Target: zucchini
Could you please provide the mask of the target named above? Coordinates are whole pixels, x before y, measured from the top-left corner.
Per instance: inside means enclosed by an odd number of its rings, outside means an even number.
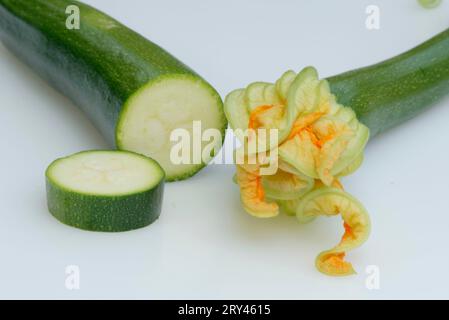
[[[268,151],[277,154],[278,171],[272,176],[263,176],[260,169],[263,163],[259,162],[251,164],[237,163],[236,180],[240,188],[241,201],[244,208],[249,214],[261,218],[270,218],[278,215],[280,211],[292,216],[296,215],[300,223],[310,222],[319,215],[330,216],[340,214],[344,222],[345,233],[340,243],[330,250],[322,252],[316,259],[316,268],[325,274],[337,276],[349,275],[355,273],[351,263],[344,260],[346,252],[363,244],[369,235],[370,223],[367,211],[359,201],[344,191],[339,179],[356,171],[363,163],[365,146],[370,138],[413,117],[449,93],[449,29],[402,55],[378,64],[321,80],[313,67],[307,67],[298,73],[287,71],[275,83],[255,82],[244,88],[232,91],[225,99],[225,113],[232,128],[236,130],[257,129],[257,133],[252,136],[237,135],[243,144],[240,150],[248,156],[241,159],[259,159],[258,154]],[[278,129],[279,141],[267,141],[266,134],[259,136],[259,129]],[[259,144],[251,154],[244,148],[251,138]]]
[[[93,231],[115,232],[131,230],[147,226],[153,222],[159,217],[162,203],[164,184],[164,171],[157,162],[142,155],[124,151],[86,151],[56,160],[46,169],[46,180],[48,209],[54,217],[65,224],[82,229]]]
[[[441,0],[418,0],[419,4],[425,8],[430,9],[434,8],[440,5],[441,4]]]
[[[153,158],[161,164],[169,181],[184,179],[198,172],[210,159],[192,160],[188,163],[176,164],[170,160],[170,149],[177,141],[170,141],[170,134],[175,127],[188,130],[192,138],[193,120],[201,121],[201,131],[211,128],[220,130],[223,138],[227,122],[222,109],[222,102],[217,92],[204,80],[193,71],[166,51],[102,12],[77,1],[67,0],[0,0],[0,37],[6,47],[28,64],[53,86],[74,101],[87,115],[108,141],[119,149],[133,151]],[[80,10],[80,29],[69,30],[66,26],[66,8],[70,5],[77,5]],[[219,150],[223,141],[214,141],[214,151]],[[201,146],[206,148],[206,141]]]
[[[347,72],[327,79],[330,85],[332,93],[336,95],[338,102],[353,109],[356,113],[358,119],[370,129],[370,136],[373,137],[386,130],[402,123],[414,117],[449,93],[449,28],[424,43],[396,57],[374,65]]]

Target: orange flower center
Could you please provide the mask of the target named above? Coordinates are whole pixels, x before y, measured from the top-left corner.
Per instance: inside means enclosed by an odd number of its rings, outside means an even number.
[[[261,126],[261,123],[260,123],[258,118],[260,114],[274,107],[274,105],[263,105],[255,108],[250,114],[248,128],[253,129],[255,129]]]

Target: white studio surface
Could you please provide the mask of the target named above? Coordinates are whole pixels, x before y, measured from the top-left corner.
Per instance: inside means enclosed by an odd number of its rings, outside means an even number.
[[[301,225],[293,218],[284,216],[261,221],[246,214],[240,206],[238,188],[232,183],[233,165],[211,165],[190,180],[167,184],[161,218],[150,227],[131,232],[112,234],[86,232],[63,225],[49,214],[46,207],[44,171],[52,160],[83,150],[109,147],[84,115],[69,101],[54,90],[0,45],[0,86],[2,118],[0,129],[1,156],[0,161],[0,298],[33,298],[88,299],[92,298],[193,299],[300,299],[357,298],[366,299],[399,298],[449,298],[449,124],[449,97],[420,116],[370,141],[363,166],[353,175],[343,180],[346,190],[360,199],[368,209],[372,222],[372,233],[366,244],[347,255],[359,274],[351,277],[335,278],[322,275],[314,267],[314,259],[318,253],[333,246],[342,234],[341,220],[320,218],[308,225]],[[449,0],[433,10],[422,9],[414,0],[281,1],[267,0],[188,1],[92,0],[86,2],[106,12],[160,45],[190,66],[216,87],[223,97],[230,91],[256,81],[273,81],[288,69],[299,70],[308,65],[314,65],[323,77],[378,62],[407,50],[449,27]],[[380,30],[368,30],[365,25],[368,5],[377,5],[380,10]],[[80,273],[79,291],[66,288],[66,266],[78,265]],[[371,265],[378,267],[380,288],[371,290],[366,285]]]

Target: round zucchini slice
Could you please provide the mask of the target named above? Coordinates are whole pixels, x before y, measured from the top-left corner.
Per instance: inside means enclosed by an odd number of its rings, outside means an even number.
[[[81,229],[93,231],[114,232],[126,231],[144,227],[152,223],[159,217],[162,203],[165,173],[162,168],[155,160],[135,153],[124,151],[85,151],[63,158],[55,160],[46,171],[46,180],[48,209],[53,216],[63,223]]]

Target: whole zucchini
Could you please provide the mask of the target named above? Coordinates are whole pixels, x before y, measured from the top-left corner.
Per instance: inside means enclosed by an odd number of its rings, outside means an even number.
[[[201,121],[201,130],[212,128],[219,129],[223,134],[227,124],[222,108],[222,102],[217,92],[193,71],[166,51],[102,12],[77,1],[67,0],[0,0],[0,38],[7,47],[36,71],[54,87],[70,98],[84,111],[110,143],[121,149],[137,152],[151,157],[158,161],[164,169],[168,180],[177,180],[187,178],[201,169],[207,161],[203,159],[175,164],[170,158],[170,151],[173,144],[170,140],[171,131],[176,128],[183,128],[192,133],[194,120]],[[80,10],[80,29],[67,29],[66,24],[67,17],[66,8],[71,5],[76,5]],[[222,141],[217,141],[215,151],[221,146]]]

